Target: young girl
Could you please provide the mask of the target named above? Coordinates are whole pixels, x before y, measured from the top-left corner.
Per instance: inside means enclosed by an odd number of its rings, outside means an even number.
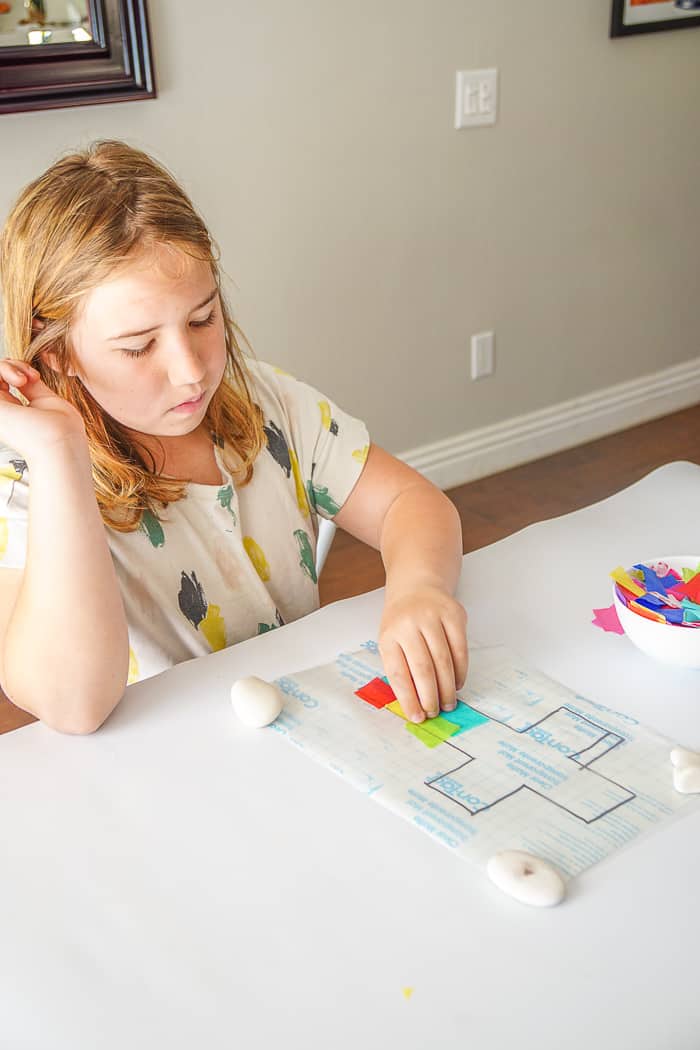
[[[23,191],[7,219],[0,243],[0,263],[5,315],[5,359],[0,360],[0,652],[0,682],[14,703],[62,732],[91,732],[102,724],[131,682],[295,620],[320,606],[314,563],[319,514],[381,552],[386,571],[386,594],[378,641],[385,672],[407,716],[418,722],[453,706],[467,671],[466,612],[453,596],[461,567],[462,541],[459,517],[451,501],[422,476],[369,441],[366,427],[310,386],[242,351],[220,284],[217,247],[187,196],[166,170],[143,152],[116,141],[103,141],[60,160]]]

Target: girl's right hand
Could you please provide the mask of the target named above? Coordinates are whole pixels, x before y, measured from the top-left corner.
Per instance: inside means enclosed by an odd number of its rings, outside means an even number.
[[[54,393],[40,378],[38,371],[26,362],[5,358],[0,360],[0,439],[5,444],[22,455],[29,464],[38,456],[43,456],[60,446],[81,441],[87,450],[87,441],[82,417],[74,406]],[[29,403],[25,406],[9,390],[10,385],[16,388]]]

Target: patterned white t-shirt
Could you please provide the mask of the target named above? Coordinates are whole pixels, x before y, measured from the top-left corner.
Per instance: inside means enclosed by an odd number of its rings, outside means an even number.
[[[251,395],[263,410],[266,443],[256,459],[249,484],[238,488],[223,463],[217,443],[213,452],[223,477],[220,485],[188,483],[183,499],[167,505],[160,516],[146,513],[138,530],[126,534],[104,526],[122,592],[129,629],[130,656],[129,683],[141,680],[184,660],[218,650],[300,618],[320,606],[315,560],[319,516],[332,520],[360,478],[370,445],[366,424],[344,412],[320,392],[268,363],[245,357],[252,378]],[[25,565],[30,475],[25,460],[0,443],[0,567],[21,567]]]

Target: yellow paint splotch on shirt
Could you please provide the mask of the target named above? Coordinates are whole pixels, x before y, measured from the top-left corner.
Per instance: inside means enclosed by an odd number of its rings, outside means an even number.
[[[270,568],[264,552],[257,542],[251,536],[245,536],[242,541],[247,553],[261,580],[265,582],[269,580],[271,576]]]
[[[310,511],[308,500],[304,484],[302,478],[298,460],[296,453],[292,448],[289,448],[289,453],[291,465],[295,483],[297,502],[300,510],[305,517],[309,517]]]
[[[221,615],[220,606],[213,604],[209,604],[206,615],[199,625],[199,628],[207,640],[213,652],[218,651],[226,647],[226,632],[224,619]]]
[[[138,661],[133,649],[130,646],[129,651],[129,661],[127,685],[131,684],[139,679],[139,666]]]
[[[325,400],[317,402],[321,413],[322,424],[325,430],[330,430],[331,422],[332,417],[329,402]]]

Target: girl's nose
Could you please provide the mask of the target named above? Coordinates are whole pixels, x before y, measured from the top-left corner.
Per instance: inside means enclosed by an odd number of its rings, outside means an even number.
[[[206,373],[205,363],[186,338],[174,339],[168,357],[168,375],[170,382],[173,386],[180,387],[197,384],[203,379]]]

